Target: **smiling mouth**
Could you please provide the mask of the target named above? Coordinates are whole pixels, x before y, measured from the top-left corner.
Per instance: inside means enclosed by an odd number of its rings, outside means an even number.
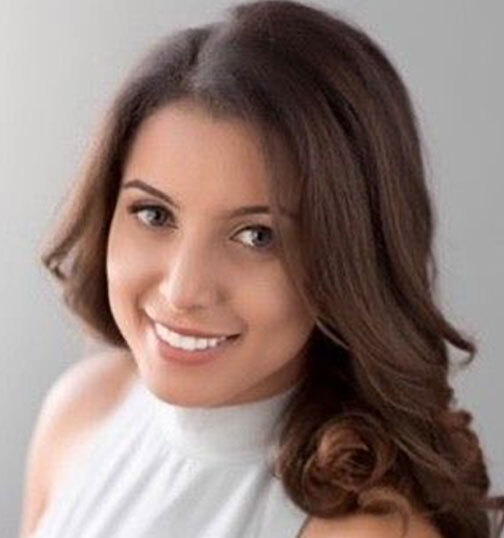
[[[219,346],[225,342],[233,339],[240,335],[223,336],[208,338],[202,338],[194,337],[191,335],[186,335],[172,331],[165,326],[154,321],[152,325],[156,334],[160,339],[173,347],[190,351],[196,351],[214,348]]]
[[[189,349],[175,345],[163,339],[157,332],[153,324],[151,324],[151,333],[155,340],[156,344],[156,351],[163,360],[169,362],[188,366],[192,365],[194,366],[212,363],[222,357],[226,356],[226,351],[235,345],[241,334],[234,335],[214,345],[208,345],[201,349],[195,348]]]
[[[150,321],[154,326],[158,325],[161,329],[170,332],[173,336],[188,337],[199,339],[232,338],[239,336],[240,333],[228,334],[223,333],[225,332],[217,333],[207,333],[203,331],[196,329],[191,329],[177,326],[173,324],[166,323],[155,319],[148,315],[147,316]]]

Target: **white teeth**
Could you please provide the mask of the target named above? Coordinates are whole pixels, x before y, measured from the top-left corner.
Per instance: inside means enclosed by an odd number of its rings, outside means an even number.
[[[200,338],[189,336],[181,335],[158,323],[154,323],[156,334],[164,341],[165,341],[174,347],[180,348],[191,351],[196,349],[200,350],[217,346],[222,342],[228,338],[224,336],[213,338]]]

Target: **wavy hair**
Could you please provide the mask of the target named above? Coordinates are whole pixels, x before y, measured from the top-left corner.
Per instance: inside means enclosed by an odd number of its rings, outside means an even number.
[[[316,324],[306,344],[307,373],[285,412],[280,441],[272,468],[296,505],[318,517],[333,517],[358,511],[399,510],[406,523],[412,506],[425,512],[446,538],[488,538],[502,535],[504,496],[489,497],[490,482],[478,438],[471,426],[472,414],[456,408],[448,377],[450,362],[447,343],[468,353],[464,367],[476,356],[476,342],[449,323],[436,303],[437,268],[433,253],[434,215],[427,183],[420,130],[407,88],[383,50],[358,26],[340,13],[293,1],[258,1],[233,7],[225,20],[174,32],[150,48],[124,80],[108,106],[54,230],[44,242],[40,259],[62,288],[64,301],[91,334],[112,346],[128,347],[113,318],[108,300],[106,270],[106,243],[125,160],[140,124],[160,108],[187,98],[201,105],[215,118],[239,118],[257,127],[271,174],[269,189],[274,221],[278,230],[282,262]],[[284,229],[278,210],[288,197],[296,202],[296,232]]]

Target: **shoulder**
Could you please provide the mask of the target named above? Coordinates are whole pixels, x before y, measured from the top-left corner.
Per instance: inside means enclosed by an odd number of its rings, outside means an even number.
[[[326,519],[315,517],[311,517],[299,538],[423,538],[443,538],[434,525],[418,513],[411,513],[407,532],[403,533],[400,516],[396,515],[379,515],[361,514],[332,519]]]
[[[48,487],[56,475],[58,467],[71,453],[74,446],[82,445],[85,437],[118,405],[134,377],[135,367],[131,354],[123,350],[113,349],[98,352],[80,359],[65,370],[56,380],[47,392],[42,404],[36,428],[40,441],[39,447],[45,456],[46,467],[52,473],[48,480]]]
[[[123,392],[133,378],[135,367],[131,354],[124,350],[113,349],[98,352],[80,359],[67,368],[55,381],[47,392],[41,406],[39,421],[51,423],[62,434],[90,420],[98,419],[105,413],[112,408]]]
[[[22,527],[25,533],[32,529],[44,510],[52,493],[53,486],[60,470],[70,460],[72,455],[104,417],[116,407],[127,390],[131,381],[135,378],[136,366],[130,352],[116,348],[98,352],[80,359],[65,369],[50,386],[42,400],[27,452],[24,482],[23,513]]]

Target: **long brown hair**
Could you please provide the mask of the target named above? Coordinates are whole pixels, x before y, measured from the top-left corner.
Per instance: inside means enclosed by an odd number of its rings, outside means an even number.
[[[158,109],[180,99],[192,99],[216,118],[240,118],[258,127],[271,173],[270,195],[284,266],[316,323],[307,345],[307,374],[287,409],[274,469],[295,504],[314,516],[331,517],[358,511],[377,511],[395,508],[405,515],[412,506],[423,510],[446,537],[483,538],[500,536],[504,524],[496,518],[504,508],[504,497],[489,497],[490,483],[478,439],[471,427],[472,414],[456,407],[447,377],[450,364],[447,343],[468,353],[467,365],[476,355],[476,343],[447,321],[436,302],[437,269],[432,249],[435,223],[427,182],[419,127],[406,86],[386,54],[362,29],[338,13],[291,1],[260,1],[234,6],[225,20],[172,33],[149,50],[125,80],[109,106],[54,232],[46,239],[41,256],[44,265],[62,286],[65,304],[84,322],[85,330],[112,346],[128,347],[112,316],[108,301],[105,265],[107,235],[118,194],[123,165],[139,125]],[[296,231],[284,229],[278,211],[288,197],[296,205]]]

